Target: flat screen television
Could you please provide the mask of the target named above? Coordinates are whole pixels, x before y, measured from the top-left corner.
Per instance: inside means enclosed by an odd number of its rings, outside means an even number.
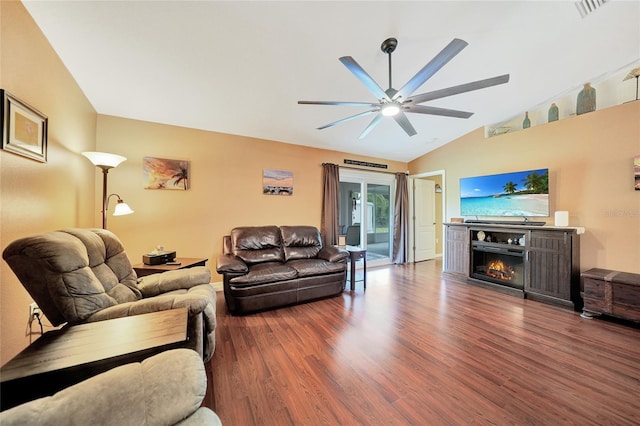
[[[523,171],[473,177],[460,178],[460,210],[462,216],[488,216],[511,217],[549,217],[549,200],[548,169],[536,169]]]

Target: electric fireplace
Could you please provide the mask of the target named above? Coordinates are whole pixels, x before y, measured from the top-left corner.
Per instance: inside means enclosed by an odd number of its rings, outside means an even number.
[[[479,280],[502,285],[518,289],[524,289],[525,264],[524,259],[525,248],[524,245],[524,238],[504,235],[493,234],[493,241],[487,236],[489,241],[485,241],[485,237],[481,231],[479,237],[476,235],[476,239],[472,242],[471,263],[472,268],[471,273],[471,277]]]

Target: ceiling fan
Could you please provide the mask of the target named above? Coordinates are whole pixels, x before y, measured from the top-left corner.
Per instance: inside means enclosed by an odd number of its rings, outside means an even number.
[[[416,90],[466,47],[468,43],[460,39],[454,39],[399,90],[392,88],[392,77],[391,54],[396,48],[398,43],[396,38],[389,38],[382,43],[381,50],[389,56],[389,89],[383,90],[379,85],[351,56],[339,57],[340,62],[352,72],[379,101],[375,103],[363,102],[316,101],[298,101],[298,104],[369,107],[371,109],[336,121],[317,128],[321,130],[364,116],[375,114],[373,119],[360,135],[359,139],[363,138],[377,126],[384,116],[391,116],[409,136],[414,136],[417,132],[408,120],[405,112],[462,118],[469,118],[474,114],[470,112],[420,105],[424,102],[506,83],[509,81],[509,74],[499,76],[412,96],[412,93]]]

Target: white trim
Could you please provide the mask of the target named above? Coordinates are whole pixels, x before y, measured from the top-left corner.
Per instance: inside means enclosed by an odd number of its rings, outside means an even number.
[[[412,175],[409,175],[409,210],[411,213],[409,223],[409,246],[408,263],[414,263],[414,252],[413,248],[414,244],[414,220],[413,215],[414,201],[413,180],[433,176],[442,176],[442,217],[443,223],[447,222],[446,217],[446,208],[447,204],[446,193],[447,188],[446,177],[446,170],[436,170],[429,172],[425,172]],[[444,259],[444,246],[445,242],[444,240],[445,236],[443,231],[442,251]]]

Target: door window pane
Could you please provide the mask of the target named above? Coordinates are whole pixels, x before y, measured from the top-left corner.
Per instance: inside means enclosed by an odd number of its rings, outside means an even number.
[[[367,244],[368,258],[372,259],[382,258],[386,258],[390,256],[391,226],[390,222],[391,218],[391,200],[390,195],[391,189],[389,185],[373,184],[367,184],[367,207],[365,210],[365,214],[367,226]]]

